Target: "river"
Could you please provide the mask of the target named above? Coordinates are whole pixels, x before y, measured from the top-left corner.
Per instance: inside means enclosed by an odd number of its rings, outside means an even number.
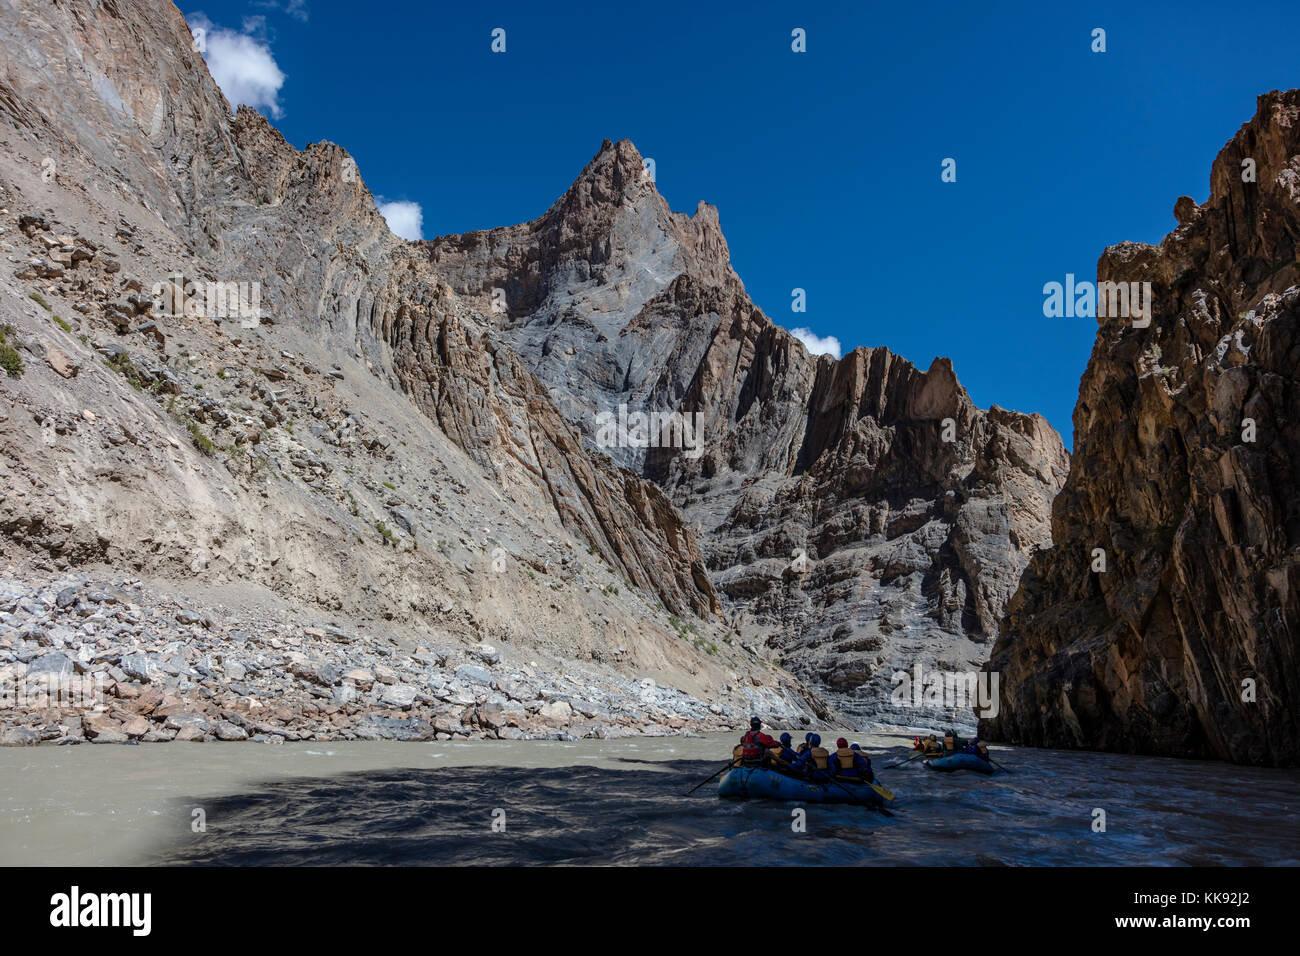
[[[797,804],[719,800],[714,780],[688,797],[685,792],[724,763],[734,737],[635,738],[619,740],[292,744],[277,746],[231,744],[0,748],[0,865],[241,864],[622,864],[1141,865],[1300,864],[1300,771],[1238,767],[1212,762],[993,747],[993,757],[1013,772],[991,776],[934,773],[915,761],[888,771],[883,766],[909,755],[905,737],[856,736],[871,752],[880,780],[896,794],[890,819],[856,806],[806,804],[801,830]]]

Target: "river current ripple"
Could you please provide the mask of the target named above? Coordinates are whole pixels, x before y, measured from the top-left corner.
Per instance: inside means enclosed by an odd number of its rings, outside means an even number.
[[[994,751],[1014,772],[990,777],[932,772],[916,761],[889,771],[882,766],[908,755],[900,748],[874,758],[882,781],[897,794],[892,819],[856,806],[807,804],[802,833],[796,825],[800,804],[718,799],[714,781],[688,797],[684,792],[721,765],[710,760],[615,757],[598,766],[409,768],[285,780],[205,802],[206,832],[181,827],[144,862],[233,865],[624,864],[653,865],[1166,865],[1285,864],[1300,863],[1300,774],[1198,762],[1110,755],[1024,751]],[[1095,829],[1099,811],[1105,812],[1105,831]]]

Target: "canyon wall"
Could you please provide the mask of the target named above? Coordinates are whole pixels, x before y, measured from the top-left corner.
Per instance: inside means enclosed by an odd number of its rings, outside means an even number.
[[[1157,246],[1126,242],[1106,250],[1098,265],[1098,282],[1151,283],[1155,315],[1147,328],[1121,318],[1102,319],[1074,412],[1075,444],[1070,475],[1052,510],[1052,547],[1035,555],[1011,603],[988,668],[1001,674],[1000,712],[980,727],[992,739],[1049,747],[1073,747],[1287,765],[1299,760],[1297,643],[1300,632],[1300,434],[1300,260],[1300,90],[1261,95],[1258,110],[1214,160],[1205,204],[1182,196],[1174,208],[1180,225]]]

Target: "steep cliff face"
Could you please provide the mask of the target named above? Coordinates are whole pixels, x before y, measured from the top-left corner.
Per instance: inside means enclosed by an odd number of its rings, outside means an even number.
[[[998,717],[982,722],[984,735],[1012,742],[1283,764],[1299,761],[1297,640],[1300,633],[1300,388],[1300,260],[1300,90],[1260,96],[1257,113],[1224,148],[1212,166],[1209,200],[1200,206],[1183,196],[1174,209],[1180,225],[1157,246],[1126,243],[1106,250],[1098,265],[1098,281],[1151,282],[1155,317],[1145,329],[1119,318],[1102,319],[1074,415],[1076,444],[1071,474],[1052,511],[1052,548],[1037,555],[1022,579],[988,668],[1001,673],[1002,700]]]
[[[787,333],[762,322],[748,334],[718,334],[693,385],[708,423],[727,423],[711,432],[700,459],[674,455],[660,477],[689,519],[699,522],[715,586],[750,618],[749,628],[775,648],[792,671],[827,688],[837,706],[860,717],[901,724],[953,717],[950,706],[900,710],[891,696],[897,672],[971,671],[984,660],[1004,606],[1033,548],[1047,541],[1047,510],[1069,467],[1060,439],[1041,417],[973,406],[946,359],[936,359],[925,373],[883,348],[855,350],[838,363],[825,355],[813,360]],[[741,373],[723,387],[711,380],[714,369],[731,367]]]
[[[702,202],[692,217],[672,212],[646,176],[642,159],[630,142],[605,143],[574,185],[545,215],[532,223],[425,242],[426,255],[458,296],[485,312],[590,445],[660,485],[699,534],[712,586],[725,597],[732,622],[745,640],[769,646],[792,670],[824,687],[845,712],[898,724],[952,714],[948,707],[921,714],[891,706],[892,675],[914,668],[967,671],[979,667],[1032,547],[1046,542],[1048,508],[1069,467],[1060,439],[1040,416],[975,408],[945,358],[924,372],[884,349],[858,349],[840,361],[813,355],[753,304],[731,265],[715,209]],[[629,413],[681,413],[699,424],[696,448],[672,442],[608,443],[600,427],[625,406]]]

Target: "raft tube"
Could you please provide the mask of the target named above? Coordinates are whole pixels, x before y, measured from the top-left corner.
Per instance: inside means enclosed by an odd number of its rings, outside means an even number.
[[[988,775],[995,773],[995,769],[991,763],[973,754],[960,753],[935,759],[925,760],[926,766],[933,770],[948,772],[960,770],[968,770]]]
[[[869,786],[861,784],[818,782],[800,779],[763,768],[738,767],[728,771],[719,784],[718,796],[722,798],[752,798],[803,802],[844,803],[874,806],[883,806],[883,799]]]

